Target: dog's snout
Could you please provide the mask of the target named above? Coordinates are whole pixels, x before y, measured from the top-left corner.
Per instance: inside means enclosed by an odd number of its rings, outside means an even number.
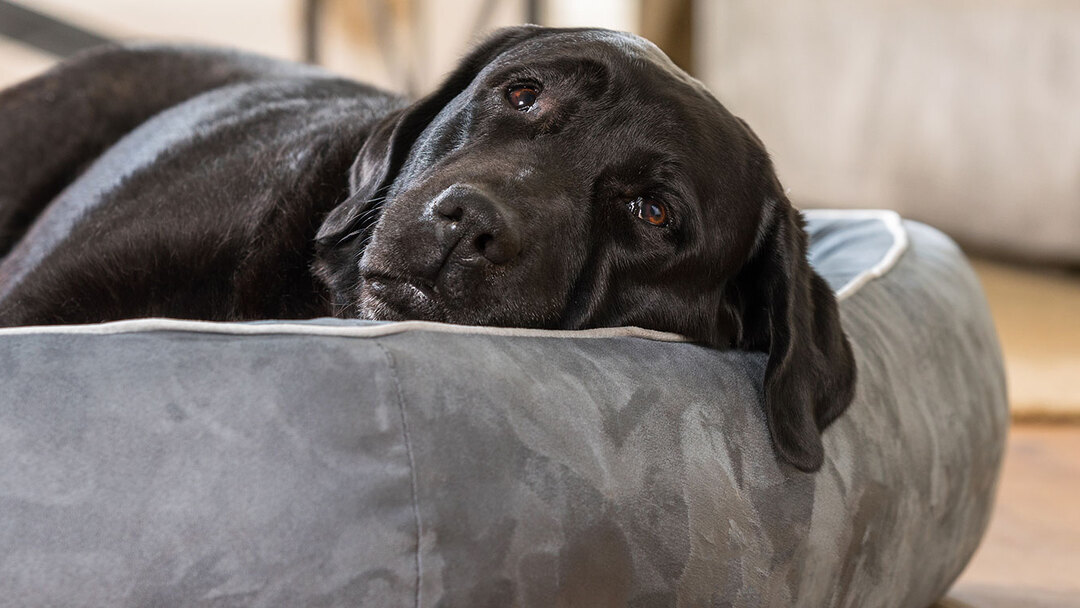
[[[464,260],[475,260],[481,257],[496,265],[506,264],[517,257],[522,247],[522,237],[516,214],[512,210],[494,200],[484,192],[469,187],[453,186],[440,194],[432,209],[437,226],[437,235],[444,249],[449,253],[456,248]]]

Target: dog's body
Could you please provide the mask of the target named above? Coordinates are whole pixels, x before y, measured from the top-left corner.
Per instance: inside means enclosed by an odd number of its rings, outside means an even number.
[[[760,141],[695,81],[676,68],[651,44],[632,36],[599,30],[554,30],[523,26],[502,30],[471,53],[435,93],[415,103],[309,68],[217,51],[157,48],[99,50],[0,95],[0,325],[74,323],[149,316],[229,320],[342,316],[560,328],[633,325],[682,333],[706,344],[769,351],[765,411],[781,457],[807,471],[821,466],[820,431],[847,407],[853,392],[854,366],[830,290],[807,265],[801,221],[784,196]]]
[[[319,221],[348,194],[348,171],[369,130],[387,113],[405,104],[387,94],[310,69],[231,53],[191,49],[103,49],[2,94],[0,106],[0,254],[6,253],[0,268],[0,325],[74,323],[152,316],[224,320],[315,317],[332,314],[326,289],[310,272]]]

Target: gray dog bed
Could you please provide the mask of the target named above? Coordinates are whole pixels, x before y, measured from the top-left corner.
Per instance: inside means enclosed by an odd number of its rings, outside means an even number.
[[[626,328],[572,332],[472,328],[413,322],[386,324],[334,321],[240,324],[142,320],[92,326],[0,329],[0,603],[5,606],[531,606],[784,606],[925,607],[941,597],[972,555],[988,522],[1008,419],[1002,367],[994,330],[978,282],[956,247],[936,230],[880,212],[809,212],[813,263],[837,291],[861,375],[855,402],[825,433],[826,463],[812,475],[777,463],[759,402],[765,354],[704,349],[671,335]]]

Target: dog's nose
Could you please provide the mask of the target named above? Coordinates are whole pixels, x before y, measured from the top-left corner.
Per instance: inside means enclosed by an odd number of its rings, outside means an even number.
[[[448,252],[456,247],[464,260],[474,260],[481,256],[496,265],[506,264],[518,256],[523,245],[517,215],[510,209],[494,200],[482,191],[470,187],[455,185],[442,192],[434,203],[432,211],[437,225],[437,235],[443,247]]]

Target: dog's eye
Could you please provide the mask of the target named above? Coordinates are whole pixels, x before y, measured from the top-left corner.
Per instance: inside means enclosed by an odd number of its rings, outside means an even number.
[[[639,218],[655,226],[662,226],[666,224],[668,219],[668,211],[664,205],[648,198],[639,197],[628,202],[629,210]]]
[[[530,84],[516,84],[509,87],[506,93],[506,98],[512,108],[522,111],[528,111],[534,104],[540,92],[537,86]]]

